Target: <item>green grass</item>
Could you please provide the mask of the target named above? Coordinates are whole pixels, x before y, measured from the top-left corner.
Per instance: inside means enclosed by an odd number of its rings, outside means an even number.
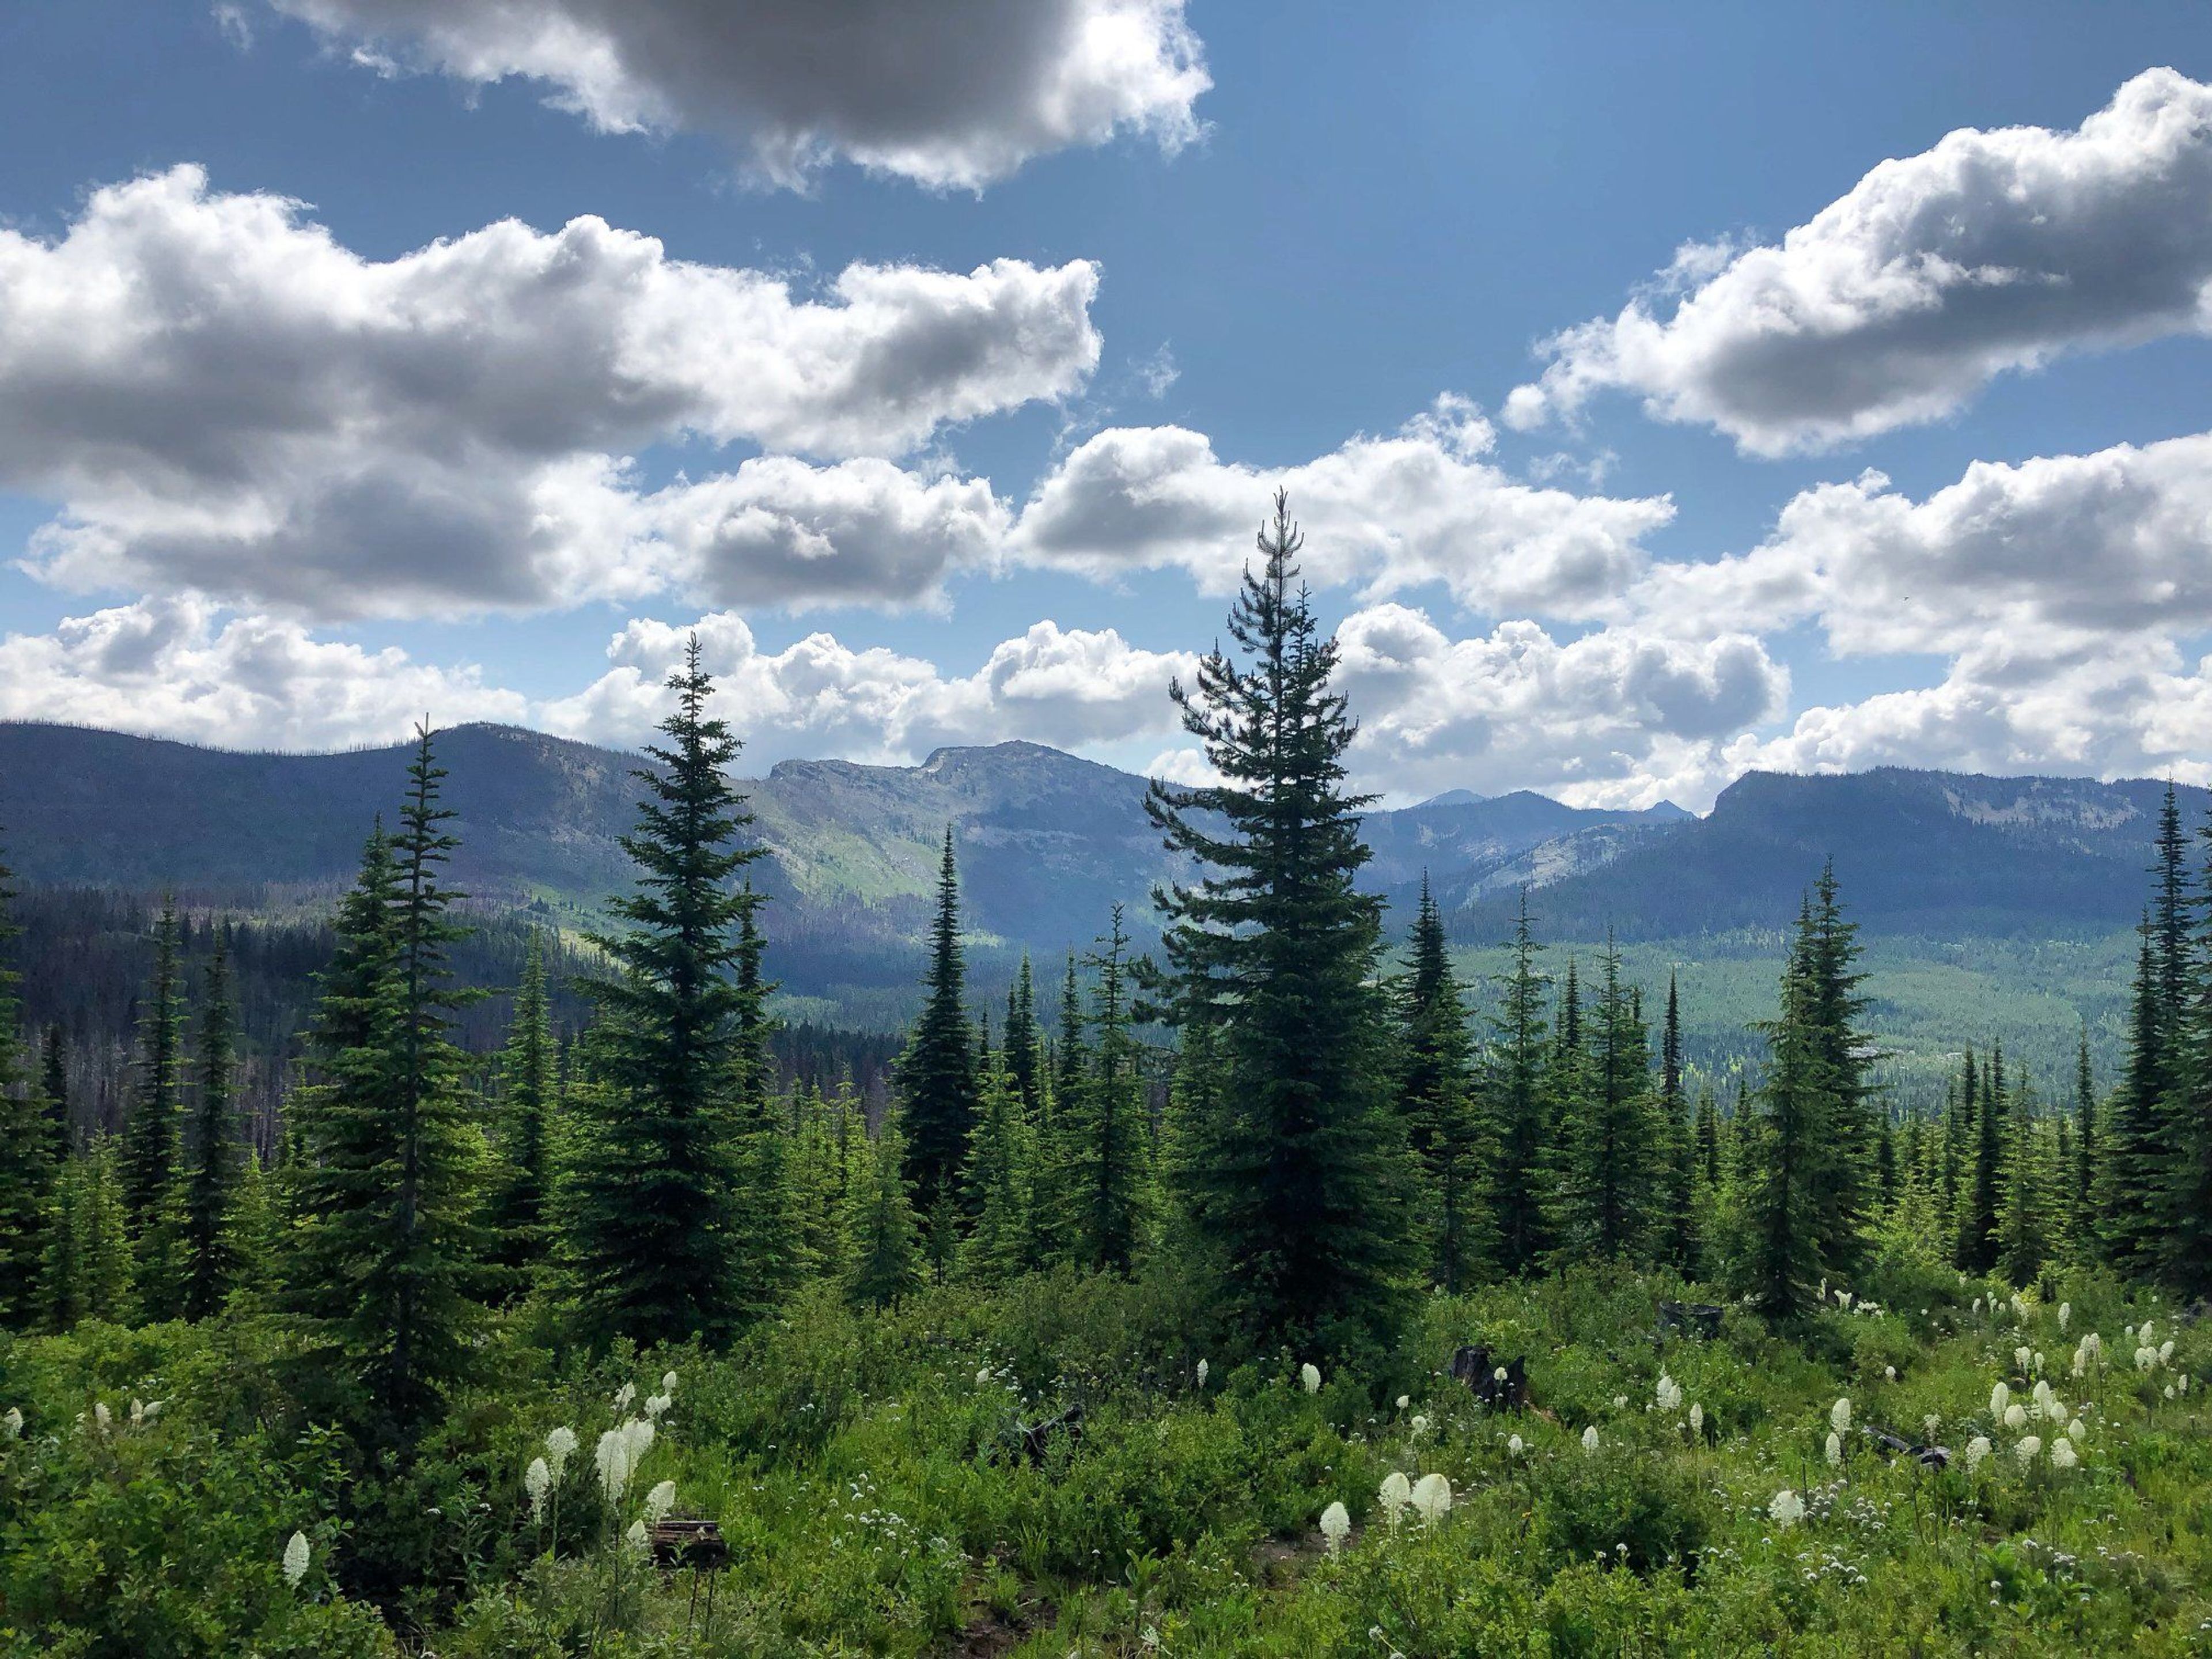
[[[362,1464],[286,1392],[282,1343],[248,1322],[16,1340],[0,1352],[0,1389],[27,1419],[0,1454],[0,1651],[29,1654],[372,1653],[380,1641],[358,1596],[380,1589],[406,1642],[449,1658],[518,1655],[1241,1655],[2203,1653],[2212,1611],[2212,1438],[2197,1382],[2170,1401],[2164,1387],[2212,1363],[2212,1339],[2103,1280],[2080,1278],[2015,1310],[1996,1290],[1899,1259],[1867,1276],[1881,1311],[1826,1308],[1787,1337],[1733,1310],[1715,1341],[1656,1335],[1656,1300],[1682,1287],[1622,1273],[1434,1297],[1401,1347],[1303,1388],[1296,1353],[1234,1357],[1180,1284],[1045,1278],[991,1294],[955,1286],[878,1315],[807,1298],[731,1354],[562,1355],[556,1321],[520,1316],[412,1472]],[[674,1482],[678,1512],[716,1519],[732,1547],[708,1632],[689,1575],[663,1576],[616,1540],[659,1480]],[[591,1455],[623,1382],[651,1395],[669,1367],[678,1383],[653,1446],[618,1501],[601,1496]],[[1442,1373],[1454,1344],[1478,1339],[1528,1358],[1535,1410],[1501,1416]],[[1882,1455],[1856,1431],[1875,1422],[1917,1439],[1928,1417],[1954,1452],[1981,1433],[1998,1448],[1978,1467],[1932,1471]],[[2038,1353],[2081,1434],[2076,1468],[2052,1467],[2061,1424],[1991,1418],[1992,1383],[2028,1397]],[[1379,1484],[1392,1472],[1447,1476],[1455,1502],[1434,1524],[1381,1513]],[[556,1425],[582,1443],[546,1511],[532,1516],[522,1475]],[[1034,1464],[1012,1445],[1012,1429],[1081,1401],[1085,1430]],[[2170,1365],[2139,1376],[2123,1328],[2151,1316],[2177,1343]],[[313,1540],[313,1567],[295,1592],[276,1568],[295,1527]],[[1346,1505],[1353,1529],[1341,1553],[1327,1550],[1317,1522],[1332,1501]],[[2071,1376],[2075,1342],[2090,1328],[2104,1335],[2108,1367]],[[1834,1467],[1825,1445],[1840,1397],[1855,1419]],[[1770,1511],[1784,1487],[1804,1498],[1805,1521],[1784,1529]],[[131,1396],[167,1400],[156,1421],[131,1424]],[[1662,1371],[1683,1391],[1679,1407],[1656,1401]],[[2024,1464],[2015,1449],[2032,1432],[2046,1449]]]

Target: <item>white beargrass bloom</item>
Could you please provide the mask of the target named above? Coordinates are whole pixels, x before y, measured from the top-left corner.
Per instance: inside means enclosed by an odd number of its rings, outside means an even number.
[[[1524,1449],[1524,1443],[1519,1434],[1516,1433],[1508,1437],[1507,1448],[1509,1454],[1516,1457],[1522,1454]]]
[[[2170,1363],[2174,1347],[2174,1340],[2169,1338],[2159,1346],[2159,1358],[2161,1364]]]
[[[2174,1385],[2170,1382],[2164,1386],[2162,1392],[2163,1398],[2168,1401],[2173,1401],[2176,1397],[2176,1390]]]
[[[2034,1386],[2032,1395],[2032,1409],[2038,1417],[2047,1417],[2063,1413],[2055,1408],[2055,1396],[2047,1381],[2039,1380]]]
[[[1207,1359],[1202,1358],[1196,1363],[1195,1372],[1198,1389],[1202,1391],[1206,1388],[1210,1368]]]
[[[1682,1393],[1680,1385],[1663,1371],[1658,1380],[1656,1389],[1656,1402],[1660,1411],[1670,1413],[1680,1410],[1682,1401]]]
[[[282,1570],[289,1586],[296,1589],[302,1580],[310,1565],[311,1551],[309,1544],[303,1532],[295,1530],[287,1542],[283,1557]]]
[[[642,1552],[647,1546],[648,1540],[647,1522],[641,1518],[634,1520],[623,1535],[625,1543],[632,1548]]]
[[[567,1461],[577,1448],[577,1437],[572,1428],[559,1425],[548,1433],[544,1443],[553,1482],[557,1485],[562,1478]]]
[[[2069,1439],[2078,1444],[2086,1436],[2086,1424],[2082,1419],[2077,1417],[2067,1425],[2066,1434]]]
[[[2085,1376],[2087,1364],[2087,1354],[2085,1349],[2077,1347],[2072,1359],[2071,1374],[2077,1378]]]
[[[1969,1473],[1972,1473],[1990,1453],[1991,1442],[1984,1436],[1977,1435],[1971,1439],[1965,1449],[1964,1458]]]
[[[1626,1410],[1628,1404],[1628,1396],[1625,1395],[1615,1395],[1613,1401],[1613,1408],[1617,1411]]]
[[[991,1368],[988,1365],[978,1369],[974,1378],[978,1386],[986,1386],[990,1382],[992,1376]]]
[[[2014,1403],[2007,1407],[2002,1418],[2003,1424],[2009,1430],[2017,1431],[2024,1425],[2027,1419],[2026,1410],[2021,1404]]]
[[[0,1415],[0,1429],[4,1429],[5,1437],[11,1440],[20,1437],[23,1427],[24,1419],[20,1407],[10,1407],[3,1415]]]
[[[1410,1397],[1405,1395],[1401,1395],[1396,1397],[1395,1403],[1396,1409],[1402,1412],[1407,1409],[1410,1405]]]
[[[635,1383],[625,1382],[613,1397],[613,1409],[618,1413],[625,1411],[637,1396]]]
[[[1378,1492],[1378,1500],[1389,1525],[1395,1528],[1401,1522],[1404,1510],[1412,1502],[1412,1487],[1407,1477],[1401,1472],[1393,1471],[1382,1480]]]
[[[1831,1467],[1840,1466],[1843,1457],[1843,1446],[1840,1435],[1832,1431],[1826,1437],[1825,1452],[1826,1461]]]
[[[533,1459],[526,1472],[524,1485],[529,1501],[532,1521],[541,1519],[552,1480],[550,1472],[545,1459],[541,1456]]]
[[[599,1437],[594,1452],[594,1461],[605,1496],[611,1502],[618,1500],[627,1486],[631,1474],[630,1440],[623,1428],[607,1430]]]
[[[1768,1514],[1778,1528],[1787,1530],[1802,1520],[1806,1511],[1804,1502],[1794,1490],[1785,1488],[1777,1492],[1768,1506]]]
[[[1417,1437],[1426,1435],[1431,1425],[1431,1420],[1426,1415],[1416,1413],[1412,1419],[1410,1425],[1413,1434]]]
[[[1322,1510],[1319,1524],[1328,1552],[1333,1554],[1340,1549],[1350,1530],[1350,1522],[1347,1510],[1340,1501],[1333,1501]]]
[[[2137,1340],[2145,1345],[2148,1345],[2154,1342],[2154,1322],[2146,1320],[2136,1333]]]
[[[110,1431],[112,1420],[110,1410],[106,1402],[95,1401],[94,1416],[96,1427],[104,1434]]]
[[[2069,1469],[2075,1467],[2079,1460],[2073,1442],[2068,1438],[2061,1437],[2054,1439],[2051,1455],[2051,1464],[2057,1468]]]
[[[2024,1346],[2015,1347],[2014,1353],[2016,1369],[2024,1371],[2029,1369],[2031,1359],[2031,1350]]]
[[[2069,1302],[2063,1302],[2058,1309],[2057,1317],[2057,1328],[2062,1334],[2067,1332],[2070,1321],[2071,1310]]]
[[[1704,1424],[1704,1413],[1701,1404],[1693,1403],[1690,1407],[1688,1414],[1689,1423],[1693,1433],[1701,1433]]]
[[[1413,1506],[1427,1524],[1435,1525],[1452,1508],[1452,1492],[1449,1480],[1442,1473],[1431,1473],[1424,1476],[1414,1486],[1412,1497]]]
[[[1932,1443],[1941,1426],[1942,1419],[1938,1413],[1929,1413],[1923,1417],[1923,1424],[1924,1433],[1929,1442]]]
[[[648,1525],[657,1525],[667,1516],[675,1505],[677,1493],[675,1482],[672,1480],[664,1480],[651,1489],[645,1502],[645,1518]]]
[[[647,1398],[645,1403],[645,1411],[647,1418],[655,1422],[672,1407],[672,1396],[666,1394],[657,1394]]]
[[[1508,1378],[1508,1371],[1506,1367],[1503,1366],[1495,1367],[1493,1374],[1493,1381],[1499,1382],[1504,1382]]]
[[[1851,1424],[1852,1413],[1851,1403],[1848,1397],[1841,1397],[1836,1401],[1831,1410],[1830,1419],[1832,1426],[1838,1434],[1848,1433]]]
[[[2140,1346],[2135,1350],[2134,1363],[2138,1371],[2148,1371],[2155,1368],[2158,1363],[2158,1355],[2156,1348],[2147,1346]]]
[[[1322,1373],[1318,1366],[1310,1361],[1302,1365],[1300,1374],[1302,1383],[1305,1392],[1310,1395],[1317,1395],[1322,1384]]]
[[[2032,1465],[2042,1449],[2042,1442],[2039,1436],[2029,1435],[2021,1439],[2015,1447],[2015,1454],[2024,1469]]]
[[[1853,1293],[1839,1289],[1836,1294],[1836,1298],[1841,1308],[1846,1311],[1850,1310],[1853,1298]]]
[[[2000,1419],[2003,1416],[2010,1399],[2010,1392],[2008,1383],[2000,1380],[1993,1386],[1990,1398],[1990,1410],[1992,1419]]]
[[[1595,1454],[1600,1449],[1600,1437],[1596,1426],[1592,1425],[1586,1427],[1582,1437],[1582,1445],[1587,1454]]]
[[[2044,1351],[2036,1350],[2032,1356],[2033,1370],[2039,1374],[2045,1369],[2045,1357]]]
[[[677,1372],[672,1369],[665,1372],[660,1383],[661,1392],[672,1397],[677,1389],[678,1378]]]
[[[1897,1376],[1896,1370],[1893,1364],[1886,1364],[1884,1368],[1884,1377],[1886,1382],[1894,1382]]]

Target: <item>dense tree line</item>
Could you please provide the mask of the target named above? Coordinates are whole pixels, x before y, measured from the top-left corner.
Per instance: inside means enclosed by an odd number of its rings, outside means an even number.
[[[1135,955],[1118,907],[1089,949],[1057,964],[1022,963],[1001,1008],[979,1001],[966,974],[957,837],[944,836],[921,1012],[878,1088],[823,1033],[778,1033],[770,1015],[773,916],[748,878],[750,817],[728,778],[738,749],[694,646],[639,782],[635,882],[588,949],[526,928],[495,1041],[464,970],[483,929],[444,875],[455,844],[433,733],[422,731],[391,823],[368,829],[358,877],[331,919],[280,1119],[262,1126],[240,1090],[240,931],[166,909],[154,923],[120,1135],[73,1111],[64,1036],[26,1039],[14,975],[0,974],[0,1316],[18,1328],[234,1315],[276,1322],[332,1406],[375,1444],[408,1445],[475,1362],[487,1321],[542,1307],[586,1342],[726,1341],[811,1284],[880,1305],[931,1279],[997,1284],[1031,1273],[1182,1273],[1249,1341],[1343,1352],[1389,1341],[1418,1296],[1591,1263],[1628,1263],[1723,1288],[1786,1322],[1887,1249],[2027,1283],[2058,1261],[2097,1260],[2195,1297],[2212,1289],[2212,875],[2196,872],[2170,795],[2142,938],[2126,1073],[2109,1103],[2096,1099],[2086,1040],[2066,1098],[2042,1099],[1995,1042],[1962,1053],[1942,1110],[1900,1112],[1875,1088],[1857,937],[1832,870],[1816,873],[1794,927],[1760,1073],[1730,1092],[1685,1062],[1678,987],[1651,1012],[1611,945],[1552,974],[1525,896],[1480,1024],[1425,886],[1402,954],[1386,946],[1382,902],[1355,884],[1367,854],[1344,761],[1357,731],[1296,562],[1302,539],[1279,496],[1218,647],[1173,696],[1213,781],[1151,789],[1151,821],[1196,873],[1153,896],[1165,923],[1157,958]]]

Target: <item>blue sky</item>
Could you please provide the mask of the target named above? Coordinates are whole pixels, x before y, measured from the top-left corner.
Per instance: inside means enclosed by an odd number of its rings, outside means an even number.
[[[869,125],[887,99],[835,35],[878,7],[748,5],[745,29],[715,30],[698,0],[646,0],[630,36],[598,0],[547,0],[596,58],[516,36],[475,0],[240,0],[227,6],[30,0],[0,22],[0,716],[78,719],[224,744],[319,747],[392,737],[416,715],[509,718],[618,744],[649,727],[672,641],[699,623],[754,755],[916,758],[936,743],[1030,736],[1133,766],[1192,767],[1165,714],[1164,678],[1207,643],[1273,483],[1307,506],[1321,605],[1345,630],[1365,780],[1401,799],[1455,786],[1698,805],[1747,765],[2206,774],[2212,703],[2199,664],[2212,618],[2211,401],[2212,18],[2174,6],[1941,8],[1175,5],[1171,0],[1038,0],[1066,29],[1011,46],[1000,0],[956,0],[926,40],[875,18],[908,124],[890,138]],[[860,322],[840,271],[904,272]],[[544,284],[572,255],[590,294],[555,305]],[[1685,245],[1716,246],[1662,292],[1652,286]],[[552,244],[585,215],[616,240]],[[1784,238],[1859,202],[1793,256]]]

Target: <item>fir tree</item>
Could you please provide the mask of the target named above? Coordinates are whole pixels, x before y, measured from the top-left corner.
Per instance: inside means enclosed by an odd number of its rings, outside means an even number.
[[[1687,1278],[1697,1278],[1702,1270],[1703,1241],[1699,1234],[1698,1191],[1699,1157],[1696,1132],[1685,1091],[1678,987],[1675,975],[1670,971],[1662,1036],[1660,1090],[1656,1108],[1666,1159],[1657,1218],[1658,1255]]]
[[[1260,532],[1261,574],[1248,569],[1228,629],[1249,666],[1216,648],[1200,660],[1194,685],[1171,687],[1186,730],[1199,739],[1220,783],[1192,788],[1152,781],[1146,808],[1169,848],[1201,866],[1197,882],[1160,890],[1175,1019],[1218,1030],[1223,1108],[1193,1120],[1179,1165],[1188,1223],[1250,1327],[1271,1340],[1307,1334],[1330,1343],[1392,1332],[1406,1310],[1418,1256],[1407,1212],[1414,1173],[1390,1104],[1375,968],[1380,949],[1380,902],[1354,884],[1368,854],[1358,835],[1363,798],[1347,793],[1342,757],[1357,729],[1332,681],[1339,653],[1334,640],[1322,638],[1307,592],[1293,586],[1301,539],[1279,491],[1273,523]]]
[[[1466,1009],[1449,959],[1443,921],[1425,873],[1402,994],[1400,1098],[1411,1143],[1425,1166],[1431,1228],[1429,1272],[1434,1282],[1453,1293],[1476,1280],[1483,1261],[1495,1252],[1481,1196],[1488,1152],[1474,1096]]]
[[[1496,1157],[1489,1194],[1496,1235],[1498,1267],[1506,1274],[1522,1274],[1534,1268],[1551,1249],[1549,1176],[1553,1158],[1547,1085],[1547,1050],[1544,1001],[1547,980],[1535,970],[1536,951],[1524,886],[1510,945],[1510,969],[1499,980],[1500,994],[1485,1079],[1489,1113],[1496,1137]]]
[[[1138,1050],[1129,1029],[1127,940],[1120,905],[1115,903],[1103,949],[1086,959],[1097,973],[1091,1070],[1079,1081],[1073,1100],[1059,1103],[1063,1143],[1067,1154],[1065,1188],[1073,1203],[1075,1258],[1088,1271],[1127,1271],[1136,1257],[1150,1210],[1151,1158]]]
[[[139,1060],[124,1145],[124,1179],[127,1213],[135,1235],[143,1235],[154,1227],[173,1190],[181,1146],[182,979],[178,917],[173,899],[165,904],[155,928],[154,972],[146,994],[138,1033]]]
[[[1017,1088],[1009,1073],[995,1066],[985,1074],[981,1109],[971,1139],[970,1156],[963,1178],[966,1189],[975,1194],[978,1208],[974,1227],[962,1250],[962,1264],[966,1275],[984,1285],[1003,1284],[1020,1273],[1027,1264],[1030,1237],[1030,1208],[1032,1156],[1028,1126]]]
[[[1998,1222],[1997,1269],[2014,1285],[2027,1285],[2037,1277],[2048,1256],[2051,1218],[2046,1210],[2047,1176],[2036,1127],[2032,1096],[2024,1083],[2006,1093],[2001,1085],[1993,1091],[1986,1108],[2002,1125],[2004,1141]],[[2001,1056],[1996,1063],[1996,1076],[2002,1078]]]
[[[2071,1172],[2073,1208],[2077,1236],[2086,1255],[2095,1221],[2095,1195],[2100,1152],[2096,1122],[2097,1112],[2086,1021],[2080,1030],[2077,1046],[2075,1109],[2076,1133],[2074,1168]]]
[[[2005,1127],[2001,1059],[1995,1060],[1987,1073],[1978,1075],[1972,1049],[1968,1050],[1961,1079],[1961,1115],[1972,1124],[1971,1159],[1963,1175],[1956,1264],[1968,1273],[1984,1274],[1996,1267],[2002,1243],[1999,1221]]]
[[[292,1166],[283,1303],[305,1321],[310,1339],[361,1390],[369,1429],[407,1439],[431,1417],[451,1386],[470,1370],[481,1310],[475,1298],[481,1245],[475,1214],[484,1162],[483,1137],[462,1082],[468,1060],[448,1035],[456,1012],[471,997],[451,986],[447,955],[466,930],[449,918],[458,892],[444,885],[443,870],[454,847],[428,728],[420,726],[398,836],[373,835],[355,888],[342,904],[310,1051],[317,1081],[295,1097],[301,1155]]]
[[[219,1310],[232,1286],[239,1266],[228,1224],[238,1189],[240,1154],[234,1080],[235,1012],[231,995],[227,935],[218,927],[207,972],[199,1030],[196,1109],[182,1181],[183,1255],[181,1311],[186,1319],[201,1320]]]
[[[0,865],[0,1322],[19,1328],[32,1323],[39,1312],[38,1277],[48,1237],[57,1151],[46,1105],[31,1084],[19,1025],[17,975],[6,954],[20,930],[13,917],[14,892],[10,871]]]
[[[52,1328],[65,1332],[88,1318],[118,1322],[128,1316],[135,1299],[119,1152],[112,1138],[97,1134],[82,1155],[69,1158],[57,1179],[52,1222],[45,1244],[40,1279],[40,1309]]]
[[[1823,1032],[1814,915],[1808,897],[1785,966],[1778,1016],[1763,1027],[1770,1044],[1769,1072],[1760,1094],[1747,1188],[1747,1274],[1753,1299],[1770,1317],[1789,1319],[1806,1310],[1820,1272],[1820,1167],[1827,1151],[1837,1097]]]
[[[1861,1239],[1869,1212],[1870,1188],[1875,1170],[1879,1109],[1868,1080],[1872,1053],[1858,1026],[1864,1011],[1856,924],[1844,920],[1832,860],[1815,882],[1806,951],[1813,996],[1812,1014],[1827,1088],[1832,1091],[1829,1134],[1814,1163],[1814,1180],[1818,1248],[1825,1269],[1854,1273],[1862,1263]]]
[[[1651,1102],[1648,1036],[1627,987],[1620,980],[1619,953],[1609,940],[1602,961],[1603,979],[1584,1078],[1575,1114],[1566,1123],[1566,1177],[1562,1191],[1563,1251],[1572,1261],[1608,1261],[1637,1257],[1645,1248],[1661,1187],[1659,1161],[1664,1149]]]
[[[1710,1082],[1701,1090],[1696,1115],[1696,1152],[1700,1181],[1707,1190],[1717,1190],[1722,1183],[1723,1171],[1720,1118],[1717,1099]]]
[[[72,1110],[65,1039],[60,1024],[49,1024],[43,1036],[40,1089],[46,1127],[46,1139],[50,1153],[57,1161],[69,1154],[73,1140]]]
[[[695,635],[669,685],[677,706],[659,728],[668,741],[646,751],[659,766],[633,774],[647,787],[635,828],[621,843],[639,870],[636,890],[611,903],[626,931],[595,939],[617,971],[588,985],[601,1015],[586,1050],[590,1085],[575,1091],[560,1193],[562,1264],[568,1289],[593,1333],[648,1341],[727,1338],[762,1306],[775,1280],[772,1265],[745,1258],[756,1215],[778,1210],[779,1192],[748,1188],[741,1147],[740,1025],[753,993],[740,988],[736,973],[748,949],[742,930],[757,900],[732,881],[763,853],[736,840],[753,819],[726,776],[740,747],[725,723],[707,713],[713,689]]]
[[[1046,1081],[1042,1040],[1036,1016],[1034,981],[1030,956],[1024,952],[1014,984],[1010,988],[1005,1044],[1006,1065],[1025,1114],[1034,1124],[1042,1110]]]
[[[941,1231],[940,1212],[948,1213],[961,1204],[960,1174],[975,1121],[978,1093],[973,1032],[964,1008],[964,967],[958,920],[958,890],[953,836],[948,826],[943,843],[936,912],[932,924],[926,1005],[897,1065],[896,1076],[906,1138],[907,1173],[919,1209]],[[932,1238],[932,1252],[942,1255],[952,1246],[950,1238]]]
[[[777,987],[764,975],[765,941],[757,918],[763,898],[747,882],[743,889],[735,974],[738,1004],[732,1056],[734,1119],[732,1153],[738,1191],[746,1196],[738,1207],[733,1237],[738,1261],[747,1264],[752,1299],[744,1311],[749,1319],[765,1313],[787,1286],[793,1265],[779,1206],[772,1200],[785,1189],[784,1145],[774,1097],[775,1066],[769,1042],[775,1025],[768,1004]]]
[[[921,1239],[911,1195],[903,1171],[908,1158],[895,1112],[887,1117],[872,1143],[864,1134],[853,1136],[854,1168],[848,1176],[846,1294],[855,1305],[888,1306],[920,1286],[921,1276]]]
[[[548,1204],[552,1175],[559,1048],[553,1032],[542,932],[532,929],[507,1035],[496,1066],[499,1091],[495,1158],[485,1207],[490,1261],[499,1271],[501,1290],[511,1294],[524,1290],[545,1258],[550,1234]]]

